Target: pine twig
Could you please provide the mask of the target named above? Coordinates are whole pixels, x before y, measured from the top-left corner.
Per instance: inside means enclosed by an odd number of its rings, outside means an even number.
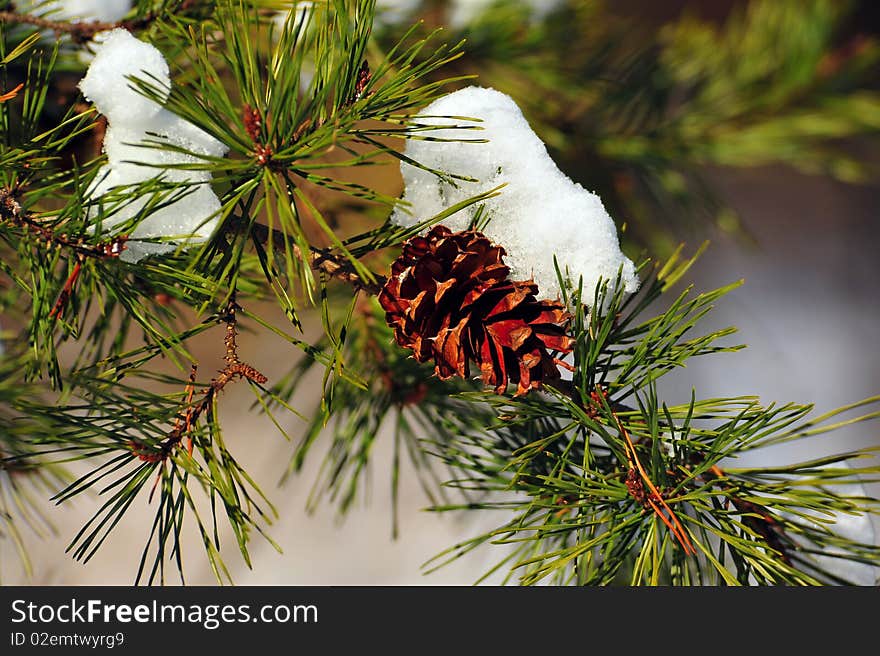
[[[126,247],[128,235],[119,235],[107,240],[94,244],[90,244],[82,237],[72,237],[65,233],[58,233],[56,229],[43,225],[33,213],[26,212],[15,198],[13,191],[6,187],[0,187],[0,222],[11,224],[23,229],[33,236],[49,245],[68,249],[81,258],[87,258],[106,259],[118,257]]]
[[[309,263],[314,269],[322,271],[330,277],[352,285],[356,290],[362,290],[371,295],[378,295],[385,283],[385,278],[379,274],[374,274],[375,282],[363,279],[357,272],[346,257],[337,255],[328,249],[312,247],[312,251],[308,256]],[[280,232],[272,230],[263,224],[254,223],[251,228],[252,236],[264,244],[269,244],[282,251],[290,247],[296,256],[302,258],[301,249],[295,244],[288,244],[286,236]]]
[[[594,392],[590,395],[593,403],[587,411],[592,415],[598,415],[599,406],[603,401],[608,404],[619,432],[625,439],[627,456],[630,467],[626,477],[626,486],[631,496],[640,503],[650,506],[676,537],[687,553],[695,550],[677,519],[649,479],[640,462],[634,446],[617,413],[634,411],[629,406],[616,402],[612,402],[602,393]],[[783,563],[790,564],[790,560],[785,542],[787,537],[779,523],[768,509],[760,505],[729,494],[729,490],[721,482],[726,476],[723,470],[716,465],[712,465],[702,477],[713,482],[726,493],[731,503],[743,516],[743,523],[762,537],[768,546],[778,552]],[[560,380],[554,382],[554,386],[566,392],[570,398],[579,403],[579,395],[571,381]],[[663,509],[671,514],[671,518],[664,515]]]
[[[767,545],[779,553],[781,560],[785,563],[790,565],[791,561],[786,547],[784,543],[787,537],[783,529],[767,508],[756,503],[742,499],[734,495],[729,495],[730,502],[741,514],[743,523],[762,537]],[[725,489],[720,480],[726,476],[723,470],[716,465],[712,465],[703,477],[716,483],[720,488]]]
[[[623,426],[621,421],[614,411],[611,412],[619,430],[625,441],[629,470],[627,476],[627,487],[630,492],[638,501],[639,495],[651,507],[654,512],[668,528],[682,547],[686,555],[696,555],[696,551],[681,523],[652,481],[641,463],[634,445],[628,433]],[[634,472],[638,472],[644,485],[649,489],[646,495],[641,485],[633,486],[637,480]],[[641,490],[641,494],[633,494],[637,490]]]
[[[83,263],[87,258],[102,259],[117,258],[125,250],[128,235],[119,235],[95,244],[88,244],[83,237],[72,237],[65,233],[58,233],[56,229],[43,225],[34,214],[24,211],[19,202],[15,199],[13,191],[7,187],[0,187],[0,221],[21,228],[50,247],[65,248],[71,251],[77,260],[49,314],[50,318],[55,319],[63,310],[72,293],[81,272]]]
[[[590,396],[590,404],[586,409],[587,413],[594,417],[598,416],[601,407],[607,403],[619,434],[624,441],[627,464],[626,486],[631,496],[640,504],[650,506],[653,511],[672,533],[687,555],[696,555],[696,550],[675,513],[665,500],[643,467],[634,444],[617,413],[623,411],[632,411],[630,407],[617,403],[611,403],[601,387],[597,387],[597,391],[592,392]],[[553,382],[554,386],[565,392],[576,404],[582,405],[578,391],[570,381],[558,379]]]
[[[5,102],[14,98],[21,90],[24,86],[24,83],[20,83],[15,87],[7,92],[0,94],[0,102]]]
[[[13,11],[0,11],[0,23],[15,25],[28,25],[42,29],[50,30],[58,34],[69,34],[75,43],[83,43],[94,38],[97,33],[118,28],[123,28],[131,31],[143,28],[156,18],[155,13],[150,13],[143,17],[139,18],[114,22],[95,21],[71,21],[53,20],[30,14]]]
[[[227,325],[224,340],[226,351],[224,358],[226,365],[219,375],[210,381],[200,400],[193,405],[192,400],[195,392],[196,364],[192,364],[186,392],[186,399],[172,429],[160,444],[158,449],[152,449],[136,442],[130,442],[129,447],[144,462],[164,462],[185,438],[189,437],[188,452],[192,453],[192,445],[191,430],[198,420],[212,405],[216,397],[233,379],[246,379],[258,384],[266,383],[268,378],[251,365],[241,361],[237,351],[236,311],[240,308],[233,297],[229,303],[221,319]]]

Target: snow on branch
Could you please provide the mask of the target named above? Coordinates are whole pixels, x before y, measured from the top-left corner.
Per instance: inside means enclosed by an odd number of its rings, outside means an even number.
[[[405,185],[404,199],[411,206],[397,209],[391,217],[395,223],[409,227],[458,203],[503,184],[502,193],[484,202],[489,222],[481,231],[506,250],[512,278],[535,280],[542,297],[551,298],[562,295],[553,259],[555,254],[562,272],[574,288],[581,277],[587,299],[601,278],[614,283],[620,270],[622,284],[627,294],[637,290],[639,283],[633,262],[621,252],[615,223],[605,209],[600,198],[563,174],[552,160],[543,142],[532,130],[517,104],[508,96],[491,88],[469,87],[444,96],[423,109],[414,121],[424,126],[449,126],[420,133],[425,138],[408,140],[404,154],[425,168],[402,162],[401,169]],[[480,205],[473,205],[443,222],[454,231],[467,229]],[[454,179],[450,176],[476,178],[476,182]],[[432,171],[448,173],[445,180]]]
[[[174,193],[140,222],[129,236],[134,239],[119,259],[135,262],[148,255],[168,253],[176,249],[174,241],[146,242],[135,239],[169,238],[189,244],[205,241],[216,227],[221,205],[210,185],[211,175],[209,171],[180,168],[186,165],[204,163],[205,158],[219,158],[227,153],[228,147],[192,124],[172,113],[138,91],[130,78],[137,78],[156,90],[164,102],[171,88],[168,65],[160,52],[152,45],[138,39],[124,29],[119,28],[100,36],[97,53],[80,85],[82,92],[109,121],[103,144],[108,161],[98,173],[86,196],[94,201],[89,216],[97,218],[102,204],[105,212],[101,223],[105,231],[128,221],[142,213],[152,194],[142,194],[121,204],[117,201],[102,202],[106,194],[116,188],[129,188],[158,177],[169,183],[181,185],[184,193]]]

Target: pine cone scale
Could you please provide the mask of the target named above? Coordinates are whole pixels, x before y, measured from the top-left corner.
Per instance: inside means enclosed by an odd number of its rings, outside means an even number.
[[[504,250],[476,231],[452,232],[444,226],[436,226],[424,237],[415,237],[404,244],[401,255],[392,265],[392,273],[379,296],[387,321],[394,329],[397,343],[413,350],[413,357],[420,362],[434,360],[436,376],[444,380],[454,376],[469,377],[471,361],[479,367],[481,380],[502,394],[510,383],[517,384],[516,395],[522,395],[558,375],[556,360],[549,352],[569,353],[574,341],[567,336],[565,327],[571,316],[560,303],[535,298],[539,290],[533,281],[508,281],[509,269],[503,262]]]

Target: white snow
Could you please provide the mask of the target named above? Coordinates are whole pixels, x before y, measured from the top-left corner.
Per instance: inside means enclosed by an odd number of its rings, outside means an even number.
[[[165,90],[164,99],[170,89],[169,70],[163,56],[155,47],[140,40],[121,28],[107,33],[100,41],[96,56],[80,84],[81,91],[109,121],[102,146],[108,161],[100,170],[87,193],[88,198],[96,201],[90,209],[90,217],[97,217],[102,196],[115,187],[133,185],[158,177],[170,182],[189,182],[188,193],[153,211],[137,225],[120,259],[136,262],[146,255],[172,252],[176,247],[174,241],[147,243],[135,239],[169,237],[190,244],[206,240],[216,226],[221,205],[209,184],[211,177],[209,172],[167,167],[200,163],[206,157],[223,157],[229,148],[205,132],[137,92],[126,76],[132,76]],[[118,203],[104,202],[104,211],[119,209],[103,219],[102,229],[107,230],[136,216],[151,199],[152,193],[127,200],[120,208]],[[190,152],[184,153],[148,146],[152,143],[174,145]]]
[[[543,298],[557,298],[561,293],[553,258],[555,254],[564,275],[573,287],[582,276],[585,301],[589,300],[601,277],[613,285],[620,269],[624,291],[632,294],[640,285],[633,262],[621,252],[615,223],[605,209],[600,198],[565,176],[552,161],[542,141],[532,130],[516,103],[508,96],[491,88],[469,87],[444,96],[423,109],[416,120],[419,124],[457,126],[420,133],[426,136],[460,141],[407,140],[405,155],[427,167],[449,173],[476,178],[479,182],[456,181],[457,187],[424,170],[404,162],[400,163],[405,186],[403,198],[411,207],[395,209],[391,218],[396,224],[408,226],[431,217],[457,203],[506,183],[500,194],[484,202],[491,220],[483,232],[494,242],[504,246],[513,279],[534,279]],[[466,230],[478,207],[474,205],[442,221],[452,230]],[[489,143],[473,142],[485,138]],[[479,130],[465,128],[479,125]]]
[[[71,20],[116,22],[124,18],[132,6],[132,0],[54,0],[47,2],[41,2],[37,0],[28,0],[16,3],[21,10],[40,15],[53,20]]]
[[[98,52],[79,85],[84,95],[95,104],[100,112],[105,115],[111,124],[124,123],[133,127],[145,119],[151,118],[160,112],[161,106],[142,95],[126,76],[134,76],[163,91],[163,102],[170,90],[169,68],[162,54],[153,46],[132,36],[126,29],[118,28],[102,34],[97,48]]]

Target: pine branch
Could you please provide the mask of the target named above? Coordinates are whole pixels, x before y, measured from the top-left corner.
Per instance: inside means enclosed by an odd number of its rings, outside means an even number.
[[[129,237],[125,235],[120,235],[95,243],[89,243],[84,236],[72,237],[66,233],[59,233],[59,228],[55,226],[50,227],[41,222],[35,213],[25,211],[15,197],[14,191],[7,187],[0,187],[0,221],[23,229],[30,235],[41,241],[49,248],[55,247],[65,249],[79,258],[111,259],[118,258],[124,249]]]
[[[157,18],[157,14],[149,13],[141,17],[116,22],[94,21],[65,21],[53,20],[30,14],[11,11],[0,11],[0,23],[12,25],[27,25],[46,30],[50,30],[58,34],[68,34],[75,43],[81,44],[93,39],[97,33],[118,28],[123,28],[131,31],[144,28]]]
[[[42,224],[33,213],[24,211],[11,190],[6,187],[0,187],[0,222],[6,222],[16,227],[23,228],[26,233],[44,243],[47,248],[59,248],[68,250],[77,260],[49,314],[50,318],[54,319],[62,313],[73,291],[80,274],[83,261],[87,258],[104,260],[118,258],[126,246],[127,236],[119,235],[97,243],[88,243],[83,236],[74,238],[65,233],[59,233],[57,227],[50,227]]]
[[[236,311],[240,309],[233,296],[221,318],[222,322],[226,324],[226,334],[225,338],[226,352],[224,357],[226,365],[219,375],[211,380],[197,403],[192,403],[194,393],[197,370],[197,364],[192,364],[190,373],[185,402],[173,427],[166,438],[159,444],[158,449],[151,449],[135,442],[132,443],[132,449],[140,459],[146,462],[164,462],[189,433],[199,420],[214,404],[217,397],[232,380],[244,379],[260,385],[268,381],[267,377],[250,365],[241,361],[237,352],[236,337]],[[190,436],[188,451],[192,455],[193,442]]]
[[[311,266],[332,278],[345,282],[357,290],[362,290],[371,295],[377,295],[381,290],[385,282],[384,277],[372,272],[373,280],[366,280],[352,265],[350,259],[336,254],[330,249],[322,249],[312,246],[307,257]],[[260,223],[254,223],[251,227],[251,235],[263,245],[270,245],[282,252],[289,246],[289,237]],[[303,258],[302,252],[298,244],[292,244],[291,249],[296,258]]]
[[[510,31],[497,18],[519,10],[500,2],[482,20],[469,70],[459,45],[434,47],[432,34],[413,27],[383,50],[372,37],[373,0],[313,3],[308,18],[289,19],[270,42],[269,9],[222,0],[200,17],[186,13],[198,3],[167,4],[162,12],[118,23],[63,23],[4,10],[0,22],[51,30],[80,42],[109,27],[147,28],[174,73],[170,94],[141,79],[132,83],[143,95],[230,149],[228,156],[207,157],[150,135],[139,144],[150,166],[170,174],[102,195],[98,216],[105,227],[134,199],[147,204],[108,233],[89,233],[95,199],[85,198],[103,160],[67,168],[76,115],[58,119],[45,101],[55,60],[35,52],[38,34],[1,56],[0,67],[29,52],[33,62],[22,88],[5,82],[1,92],[0,273],[13,284],[0,289],[1,311],[28,326],[13,357],[0,366],[29,381],[46,361],[59,394],[47,399],[33,386],[14,391],[15,380],[0,382],[0,399],[14,411],[9,431],[0,412],[0,478],[41,471],[55,460],[80,460],[87,471],[53,497],[58,503],[96,489],[103,503],[69,545],[75,559],[90,560],[141,495],[156,508],[136,580],[164,582],[164,564],[173,560],[183,581],[182,525],[195,526],[218,579],[230,578],[221,558],[217,516],[223,514],[246,564],[250,536],[273,518],[274,509],[225,446],[217,410],[222,391],[243,380],[285,437],[274,410],[286,409],[311,367],[321,368],[321,399],[296,442],[287,473],[297,472],[324,436],[328,446],[307,507],[329,495],[343,513],[352,508],[383,426],[392,428],[391,497],[398,500],[401,460],[408,455],[435,510],[502,509],[508,517],[495,528],[440,555],[436,563],[492,542],[512,548],[498,563],[523,583],[819,584],[845,582],[823,556],[864,564],[880,563],[880,547],[833,533],[837,514],[876,515],[879,500],[837,489],[880,475],[880,467],[846,468],[866,450],[775,467],[737,469],[726,464],[739,454],[877,417],[872,398],[843,410],[872,407],[856,419],[808,418],[806,405],[761,406],[755,399],[697,399],[670,406],[657,397],[656,380],[698,356],[738,350],[723,343],[732,328],[694,335],[703,316],[736,283],[710,292],[672,291],[694,259],[647,268],[640,292],[626,299],[614,284],[574,292],[565,286],[559,303],[528,300],[532,284],[485,277],[488,311],[467,306],[468,320],[497,331],[491,340],[452,327],[436,352],[449,286],[435,287],[443,264],[457,270],[452,283],[471,281],[469,254],[448,263],[442,253],[416,276],[414,294],[381,295],[403,279],[398,268],[377,274],[364,263],[470,208],[474,230],[498,219],[478,206],[499,193],[495,188],[407,227],[395,225],[383,213],[404,203],[344,172],[398,160],[454,185],[470,178],[423,166],[391,144],[398,139],[437,141],[430,127],[409,118],[451,86],[484,71],[489,82],[540,90],[532,112],[560,153],[586,148],[613,181],[612,197],[626,206],[643,193],[677,219],[701,185],[689,165],[778,157],[777,137],[796,146],[784,154],[810,166],[837,162],[813,147],[823,138],[868,131],[871,94],[835,95],[831,83],[810,87],[828,34],[824,27],[802,44],[781,34],[786,82],[772,98],[754,93],[769,80],[736,30],[778,24],[793,4],[738,18],[710,39],[710,52],[699,55],[704,27],[682,23],[676,38],[649,39],[638,49],[588,9],[572,3],[560,16]],[[203,246],[131,262],[118,262],[135,228],[192,192],[185,170],[206,174],[220,204],[217,229]],[[303,350],[306,357],[268,391],[264,374],[238,356],[239,317]],[[224,327],[225,366],[210,380],[199,384],[190,341],[219,324]],[[307,190],[313,186],[385,209],[362,217],[378,226],[343,225]],[[583,58],[552,56],[581,23],[595,30]],[[300,338],[299,312],[313,308],[324,335],[313,345]],[[292,325],[276,326],[252,308],[273,295]],[[397,344],[402,331],[434,357],[423,365]],[[773,117],[772,109],[814,91],[818,101]],[[81,351],[62,367],[55,348],[66,339]],[[425,324],[413,330],[401,313],[410,301]],[[718,93],[727,69],[750,74]],[[163,355],[179,367],[176,377],[157,373]],[[668,112],[675,89],[687,89],[678,114]],[[468,364],[478,364],[491,389],[470,378]],[[210,516],[201,517],[198,490],[210,503]],[[395,334],[387,323],[391,311],[398,313]],[[560,379],[560,365],[572,372],[571,382]],[[518,368],[521,387],[507,389]],[[140,327],[145,343],[129,345]]]

